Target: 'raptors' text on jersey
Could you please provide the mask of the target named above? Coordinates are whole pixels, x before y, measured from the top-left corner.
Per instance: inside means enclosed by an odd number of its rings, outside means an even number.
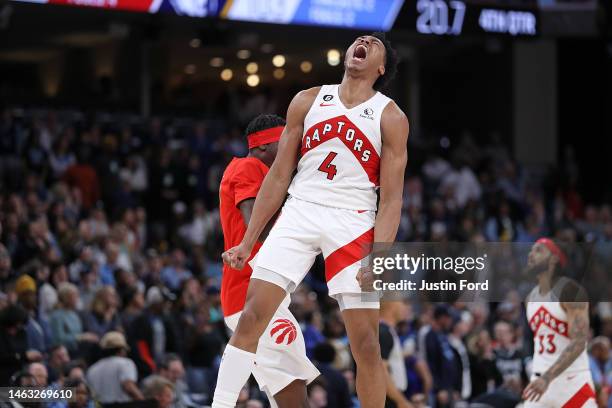
[[[380,158],[382,146],[381,129],[381,119],[383,111],[390,99],[379,92],[366,101],[350,109],[346,108],[340,100],[338,92],[338,85],[323,85],[304,120],[304,130],[301,146],[301,157],[298,163],[297,172],[289,188],[289,194],[299,199],[333,207],[357,210],[376,210],[376,190],[379,185]]]
[[[529,325],[534,335],[534,346],[533,369],[535,373],[543,373],[556,362],[563,351],[570,343],[569,330],[567,315],[558,298],[555,294],[561,293],[560,289],[569,281],[565,278],[560,278],[553,289],[545,294],[540,294],[538,285],[534,288],[527,298],[527,317]],[[590,370],[586,348],[575,361],[565,371],[572,372]]]

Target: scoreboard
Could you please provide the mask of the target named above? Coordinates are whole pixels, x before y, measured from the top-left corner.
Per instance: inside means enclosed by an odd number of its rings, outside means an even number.
[[[460,0],[417,0],[407,2],[396,22],[395,28],[408,30],[429,36],[453,36],[487,34],[492,35],[520,36],[527,37],[536,36],[539,31],[539,13],[537,8],[488,6]]]

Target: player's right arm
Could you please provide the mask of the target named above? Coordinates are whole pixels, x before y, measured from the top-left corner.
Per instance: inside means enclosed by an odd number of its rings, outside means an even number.
[[[249,224],[252,214],[254,206],[255,200],[254,198],[251,198],[241,201],[238,206],[244,221],[245,225]],[[267,237],[277,217],[276,213],[268,222],[259,237],[259,240],[262,241]]]
[[[254,245],[268,222],[279,209],[285,198],[298,161],[298,154],[303,134],[304,119],[318,93],[320,88],[316,87],[300,92],[294,97],[289,106],[286,119],[286,125],[279,142],[276,158],[264,180],[256,198],[248,224],[247,230],[241,244],[223,253],[223,259],[225,263],[236,269],[242,269],[251,252]]]

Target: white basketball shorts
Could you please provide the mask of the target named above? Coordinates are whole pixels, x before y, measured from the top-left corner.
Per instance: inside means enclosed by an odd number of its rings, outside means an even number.
[[[295,198],[290,196],[282,209],[281,213],[257,255],[256,264],[252,277],[278,284],[278,279],[269,278],[266,274],[270,271],[283,277],[292,283],[286,289],[290,292],[296,288],[303,279],[313,264],[317,255],[321,253],[325,260],[325,275],[330,296],[337,299],[343,308],[379,308],[378,294],[374,292],[363,293],[356,278],[363,261],[371,251],[374,233],[375,212],[342,209],[320,205]]]

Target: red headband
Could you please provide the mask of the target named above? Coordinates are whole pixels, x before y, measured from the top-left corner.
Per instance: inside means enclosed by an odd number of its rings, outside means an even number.
[[[249,134],[247,137],[248,143],[248,148],[251,149],[263,145],[273,143],[279,141],[281,135],[284,129],[284,126],[278,126],[276,127],[270,128]]]
[[[536,243],[540,243],[546,246],[549,250],[552,253],[558,257],[560,265],[563,267],[565,267],[568,261],[567,257],[564,253],[551,239],[547,238],[541,238],[536,241]]]

